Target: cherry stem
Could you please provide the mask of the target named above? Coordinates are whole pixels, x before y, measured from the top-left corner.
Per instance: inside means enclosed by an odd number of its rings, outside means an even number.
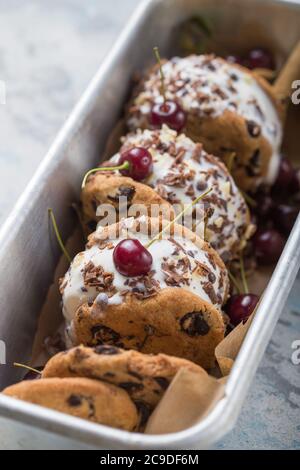
[[[39,375],[42,375],[41,371],[38,371],[38,370],[27,365],[26,365],[19,363],[14,362],[13,365],[16,367],[24,368],[35,373]]]
[[[165,77],[163,72],[159,50],[157,46],[156,45],[153,49],[155,56],[159,66],[161,81],[161,93],[163,97],[164,103],[165,104],[167,100],[166,99],[165,81]]]
[[[88,171],[85,175],[82,182],[82,190],[85,186],[88,178],[92,173],[99,171],[108,171],[123,170],[127,170],[130,168],[130,164],[129,161],[124,161],[124,162],[122,165],[110,167],[102,167],[94,168]]]
[[[242,293],[241,292],[241,289],[239,284],[234,275],[229,271],[228,270],[228,274],[231,281],[237,290],[238,294]]]
[[[249,293],[248,285],[247,281],[246,276],[244,265],[244,260],[242,255],[240,255],[240,267],[242,282],[244,290],[244,293],[247,294]]]
[[[170,228],[174,225],[179,218],[180,218],[189,210],[203,198],[209,194],[212,190],[214,188],[209,189],[199,196],[181,212],[160,232],[145,246],[147,249],[156,241]]]
[[[52,209],[50,207],[48,210],[48,213],[51,219],[53,227],[58,243],[59,244],[62,251],[69,263],[71,263],[71,258],[68,252],[65,247],[60,234],[58,228],[54,214]]]

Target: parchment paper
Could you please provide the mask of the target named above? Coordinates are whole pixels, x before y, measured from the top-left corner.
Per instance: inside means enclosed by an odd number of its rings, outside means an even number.
[[[210,411],[215,405],[224,395],[224,391],[225,385],[224,380],[217,379],[209,375],[205,375],[185,368],[181,368],[178,372],[171,383],[160,402],[150,417],[145,430],[145,434],[160,434],[181,431],[195,424],[208,415]]]

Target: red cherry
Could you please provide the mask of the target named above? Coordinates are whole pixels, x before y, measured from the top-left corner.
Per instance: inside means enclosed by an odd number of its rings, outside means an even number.
[[[225,307],[226,312],[230,318],[231,323],[235,326],[241,322],[246,321],[254,310],[259,300],[258,296],[254,294],[237,294],[231,296]]]
[[[247,57],[246,57],[244,61],[245,65],[246,66],[251,69],[260,68],[264,68],[273,70],[274,68],[274,59],[270,51],[267,50],[262,48],[255,48],[251,50],[250,50]]]
[[[164,124],[168,125],[171,128],[179,132],[183,129],[186,123],[186,114],[183,110],[177,103],[173,101],[168,100],[163,103],[154,105],[151,112],[150,119],[151,124],[155,127],[160,127]]]
[[[290,192],[294,193],[298,193],[300,190],[300,173],[299,168],[295,169],[294,167],[294,172],[293,177],[291,181],[290,188]]]
[[[270,229],[264,230],[258,230],[255,234],[253,238],[253,243],[256,256],[259,263],[264,265],[275,263],[279,258],[284,247],[285,241],[283,237],[276,230]]]
[[[300,190],[300,186],[298,174],[297,170],[294,169],[290,161],[286,158],[282,156],[280,163],[277,178],[274,184],[272,191],[275,196],[283,193],[287,195],[296,193]]]
[[[255,197],[256,205],[254,211],[258,218],[263,220],[261,221],[266,221],[267,218],[270,217],[273,209],[274,205],[273,199],[267,194],[261,194],[263,193],[259,194],[258,194],[256,198]]]
[[[139,276],[147,274],[151,269],[152,264],[153,260],[151,253],[141,244],[139,240],[135,239],[127,239],[120,241],[114,249],[113,254],[113,258],[115,266],[118,272],[123,275],[129,277]]]
[[[298,208],[288,205],[284,204],[280,204],[273,209],[273,217],[274,223],[280,232],[281,231],[284,235],[289,235],[292,229],[299,212]]]
[[[129,176],[138,181],[143,180],[149,176],[152,171],[153,167],[152,157],[150,152],[146,149],[141,147],[135,147],[126,151],[121,154],[119,160],[118,165],[122,165],[126,160],[130,165],[128,169],[120,170],[120,173],[125,176]]]

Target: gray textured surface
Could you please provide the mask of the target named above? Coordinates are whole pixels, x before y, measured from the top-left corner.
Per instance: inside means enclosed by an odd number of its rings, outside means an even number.
[[[294,351],[291,346],[294,340],[300,339],[300,301],[299,297],[300,287],[299,274],[289,298],[288,303],[282,314],[250,390],[237,424],[233,431],[220,442],[217,448],[222,449],[300,449],[300,366],[292,363],[291,356]]]
[[[0,0],[0,79],[5,81],[7,90],[6,105],[0,105],[1,138],[0,143],[0,224],[4,220],[42,158],[63,122],[82,92],[134,7],[140,0],[88,0],[51,0],[46,1],[22,0]],[[300,281],[298,280],[293,290],[252,386],[236,427],[217,447],[223,449],[286,448],[291,449],[300,448],[300,366],[291,363],[292,342],[300,338]]]

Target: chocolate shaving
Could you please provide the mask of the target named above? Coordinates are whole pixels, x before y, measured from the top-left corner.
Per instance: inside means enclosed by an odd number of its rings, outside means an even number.
[[[105,272],[101,266],[95,266],[91,260],[83,269],[83,277],[85,285],[91,287],[95,287],[99,290],[103,290],[110,291],[114,290],[113,282],[114,278],[114,273]]]
[[[213,304],[217,304],[219,299],[218,298],[218,297],[211,282],[210,283],[209,281],[202,284],[203,289],[210,299],[212,303]]]
[[[126,284],[127,286],[132,288],[131,293],[137,298],[141,300],[154,296],[160,290],[160,286],[158,281],[154,277],[155,271],[150,271],[147,275],[141,276],[137,278],[127,279]]]

